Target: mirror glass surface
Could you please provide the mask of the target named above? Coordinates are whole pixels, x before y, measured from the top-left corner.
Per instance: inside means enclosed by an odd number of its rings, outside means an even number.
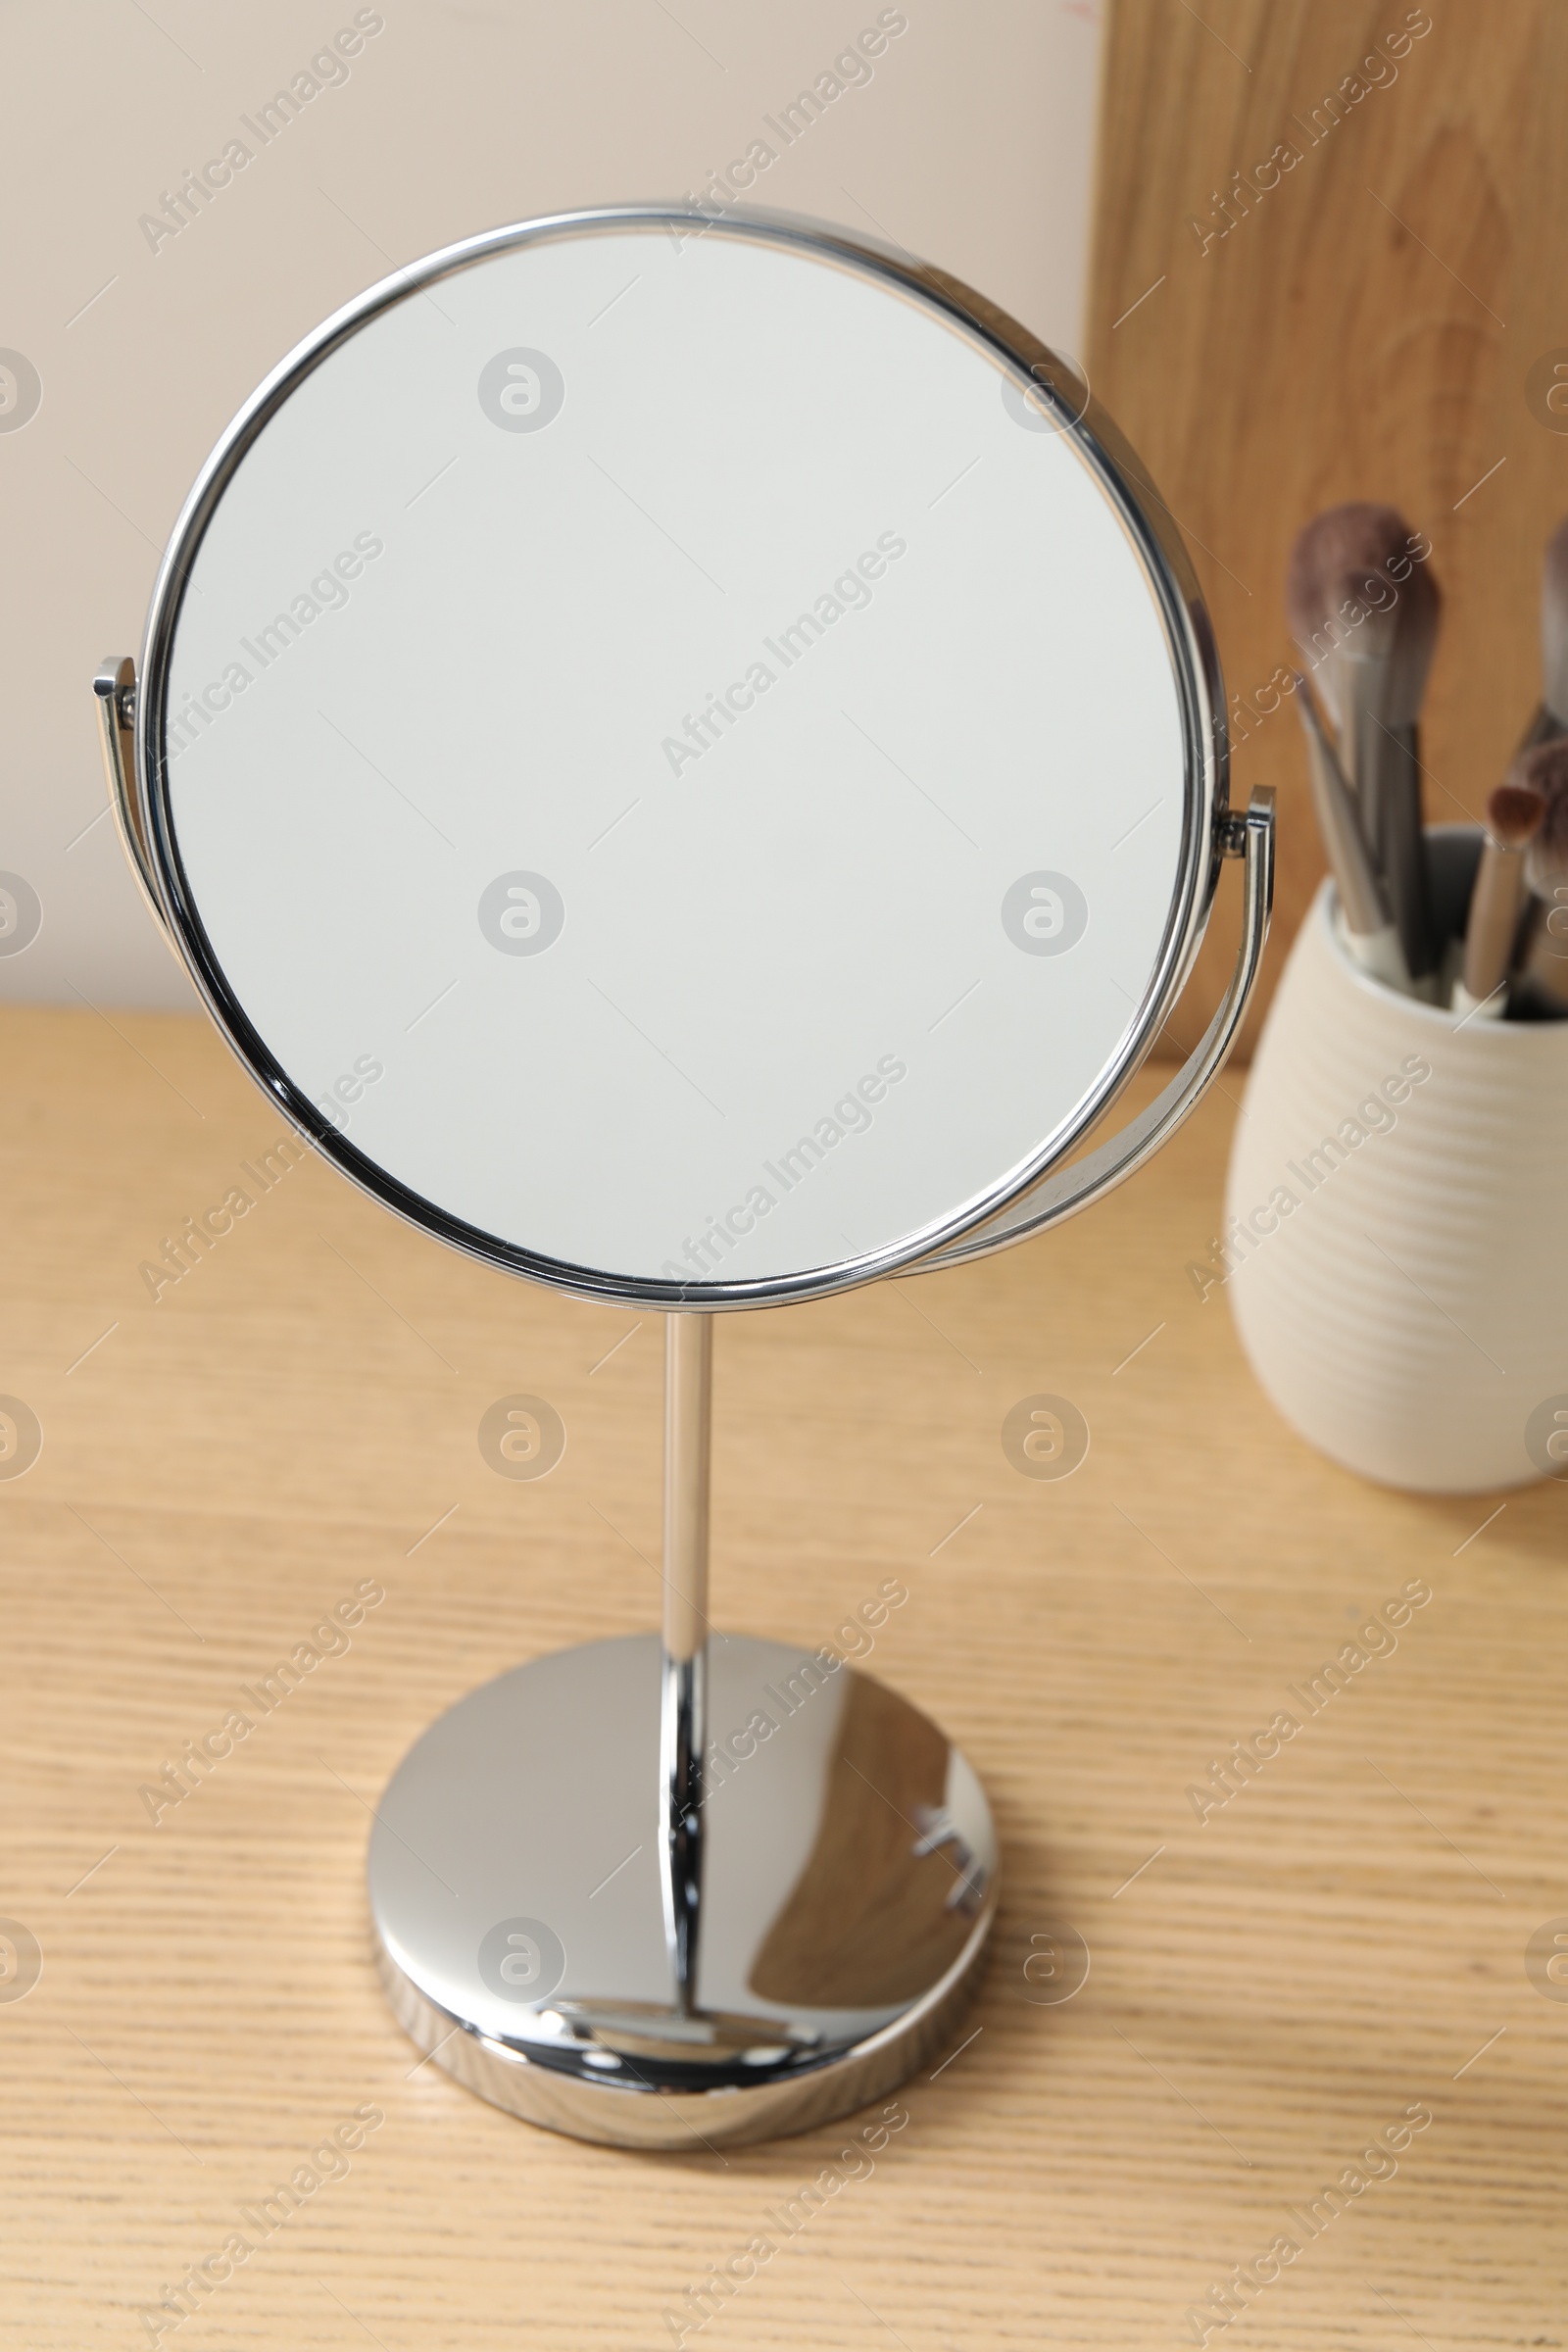
[[[585,1269],[616,1286],[768,1284],[916,1248],[1045,1163],[1130,1055],[1192,910],[1195,768],[1174,644],[1150,567],[1088,454],[980,333],[870,265],[762,232],[620,225],[566,228],[471,261],[370,314],[305,372],[220,478],[172,625],[161,720],[165,844],[209,990],[336,1136],[340,1158],[437,1230],[450,1221],[559,1280]]]

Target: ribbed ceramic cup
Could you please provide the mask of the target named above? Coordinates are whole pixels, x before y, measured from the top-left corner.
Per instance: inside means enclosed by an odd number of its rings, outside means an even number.
[[[1324,884],[1295,943],[1258,1045],[1233,1148],[1222,1250],[1212,1255],[1254,1374],[1279,1410],[1314,1446],[1363,1477],[1431,1493],[1476,1493],[1568,1474],[1568,1022],[1466,1020],[1400,995],[1363,973],[1342,946],[1332,886]],[[1439,921],[1457,929],[1480,847],[1474,829],[1453,826],[1429,833]],[[1194,1283],[1215,1297],[1197,1263]]]

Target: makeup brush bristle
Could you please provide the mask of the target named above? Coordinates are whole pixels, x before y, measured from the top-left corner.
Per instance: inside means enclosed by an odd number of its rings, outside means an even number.
[[[1552,738],[1521,754],[1510,768],[1505,782],[1534,790],[1549,802],[1568,791],[1568,737]]]
[[[1522,851],[1535,836],[1546,807],[1544,796],[1538,790],[1526,784],[1506,782],[1494,789],[1487,806],[1487,829],[1492,839],[1502,849]]]
[[[1568,884],[1568,738],[1560,738],[1539,746],[1516,761],[1509,782],[1538,792],[1545,804],[1527,853],[1526,876],[1530,889],[1546,901]]]
[[[1558,724],[1568,728],[1568,520],[1563,522],[1547,543],[1544,561],[1541,613],[1543,699]]]
[[[1544,818],[1527,854],[1526,873],[1531,889],[1544,900],[1559,901],[1559,894],[1568,894],[1568,794],[1548,803]]]
[[[1301,530],[1293,547],[1287,572],[1287,612],[1293,635],[1314,668],[1335,653],[1346,659],[1381,659],[1391,665],[1384,723],[1391,726],[1411,725],[1418,713],[1435,645],[1442,597],[1428,564],[1413,558],[1419,538],[1396,508],[1368,502],[1348,502],[1321,513]],[[1330,662],[1323,691],[1337,702],[1330,680],[1335,664]]]

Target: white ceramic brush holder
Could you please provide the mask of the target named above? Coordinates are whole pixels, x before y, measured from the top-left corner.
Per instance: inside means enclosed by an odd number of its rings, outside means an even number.
[[[1212,1258],[1256,1378],[1279,1410],[1311,1444],[1363,1477],[1430,1493],[1477,1493],[1568,1474],[1568,1024],[1460,1017],[1399,994],[1362,972],[1343,945],[1332,885],[1324,883],[1292,950],[1255,1054],[1231,1158],[1225,1235]],[[1453,826],[1429,832],[1436,914],[1445,933],[1458,930],[1480,847],[1477,830]]]

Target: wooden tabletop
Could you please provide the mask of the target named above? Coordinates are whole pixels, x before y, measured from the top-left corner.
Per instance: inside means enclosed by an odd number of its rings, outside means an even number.
[[[2,1389],[37,1415],[43,1450],[24,1477],[0,1480],[5,1621],[0,1874],[1,2042],[0,2341],[47,2352],[160,2342],[191,2352],[638,2347],[905,2346],[910,2352],[1243,2341],[1254,2352],[1560,2344],[1568,2332],[1568,2245],[1561,2226],[1568,2007],[1526,1945],[1568,1909],[1564,1493],[1430,1501],[1374,1490],[1310,1453],[1249,1380],[1221,1292],[1200,1302],[1185,1269],[1214,1235],[1238,1073],[1150,1170],[1061,1233],[971,1269],[720,1325],[716,1348],[714,1612],[727,1626],[816,1645],[888,1577],[908,1586],[868,1660],[962,1741],[998,1810],[1006,1872],[993,1967],[960,2054],[910,2083],[884,2151],[837,2164],[843,2130],[730,2154],[645,2158],[575,2144],[493,2112],[416,2058],[372,1975],[361,1873],[370,1805],[419,1729],[463,1691],[517,1659],[657,1619],[661,1335],[656,1321],[559,1299],[469,1264],[384,1215],[315,1158],[254,1183],[280,1126],[201,1022],[82,1010],[4,1013]],[[568,1431],[561,1467],[537,1483],[496,1478],[475,1445],[483,1409],[519,1389],[550,1399]],[[1009,1407],[1039,1393],[1067,1397],[1089,1423],[1089,1457],[1063,1481],[1020,1476],[1000,1440]],[[385,1597],[265,1717],[240,1694],[367,1586]],[[156,1299],[141,1265],[236,1186],[256,1204]],[[256,1725],[174,1803],[141,1793],[237,1711]],[[1283,1712],[1301,1726],[1220,1805],[1190,1792]],[[775,2249],[699,2331],[685,2291],[760,2236]],[[839,2185],[792,2236],[770,2217],[829,2166]],[[1351,1642],[1367,1662],[1312,1713],[1307,1680]],[[203,2260],[221,2276],[179,2324],[156,2306]],[[294,2217],[269,2229],[258,2203],[307,2167],[313,2183]]]

